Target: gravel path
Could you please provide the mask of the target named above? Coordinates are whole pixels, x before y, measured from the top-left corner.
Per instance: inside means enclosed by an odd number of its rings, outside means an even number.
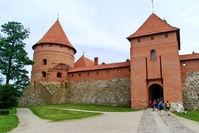
[[[138,133],[199,133],[199,123],[175,116],[174,114],[171,114],[171,116],[168,116],[167,112],[163,111],[162,114],[163,115],[160,115],[160,111],[152,111],[152,109],[148,109],[144,112],[138,131]]]
[[[139,125],[144,111],[128,112],[119,112],[115,113],[111,112],[111,113],[104,112],[104,115],[88,118],[81,120],[75,120],[59,122],[51,122],[44,120],[41,119],[34,115],[29,109],[25,108],[18,108],[17,110],[17,114],[19,118],[20,123],[17,128],[16,128],[9,133],[136,133],[138,130]]]
[[[175,116],[175,115],[168,116],[166,112],[160,115],[159,111],[152,111],[152,109],[148,109],[140,111],[134,112],[103,112],[103,115],[93,117],[80,120],[74,120],[58,122],[51,122],[47,120],[43,120],[34,115],[28,108],[17,108],[17,114],[19,118],[20,123],[19,123],[18,127],[11,131],[10,133],[199,133],[199,123]],[[75,111],[82,111],[80,110],[74,110]],[[72,110],[74,109],[70,109],[68,110]]]

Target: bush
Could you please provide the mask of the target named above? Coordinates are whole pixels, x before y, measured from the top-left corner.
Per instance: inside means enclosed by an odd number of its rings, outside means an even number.
[[[2,115],[9,115],[9,110],[1,110],[0,113]]]
[[[14,86],[15,85],[2,85],[4,86],[0,86],[0,108],[7,108],[14,107],[18,106],[18,100],[19,94],[20,94]]]

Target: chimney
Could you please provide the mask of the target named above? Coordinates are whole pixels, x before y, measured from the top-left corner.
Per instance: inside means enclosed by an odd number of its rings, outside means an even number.
[[[98,65],[98,57],[95,57],[94,60],[94,65]]]

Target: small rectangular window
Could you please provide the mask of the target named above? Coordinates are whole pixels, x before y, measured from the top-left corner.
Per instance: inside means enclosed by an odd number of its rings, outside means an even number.
[[[42,76],[45,77],[46,77],[46,72],[44,71],[42,71]]]
[[[47,65],[47,59],[43,59],[43,65]]]
[[[61,73],[57,73],[57,78],[61,78],[62,76],[62,74]]]

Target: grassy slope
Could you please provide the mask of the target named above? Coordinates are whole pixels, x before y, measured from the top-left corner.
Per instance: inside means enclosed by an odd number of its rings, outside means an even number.
[[[16,115],[16,108],[11,108],[13,109],[5,109],[10,111],[10,114],[8,115],[0,115],[0,133],[5,133],[9,131],[10,131],[16,127],[17,127],[18,123],[19,123],[18,119]]]
[[[92,116],[99,115],[101,114],[99,113],[90,113],[84,112],[70,111],[66,110],[54,109],[50,107],[42,106],[35,106],[33,107],[29,107],[35,115],[39,116],[40,118],[49,120],[54,121],[70,120],[75,119],[80,119]]]
[[[58,109],[61,108],[67,108],[71,109],[88,110],[96,111],[113,112],[125,112],[134,111],[134,110],[128,107],[115,107],[103,106],[95,105],[77,104],[63,104],[61,105],[53,105],[39,106],[29,107],[35,115],[39,116],[40,118],[49,120],[54,121],[70,120],[75,119],[80,119],[85,118],[102,114],[103,113],[89,112],[85,112],[73,111]]]
[[[174,112],[175,115],[185,118],[191,120],[198,122],[199,122],[199,111],[190,110],[188,111],[186,112],[188,113],[182,113]]]

